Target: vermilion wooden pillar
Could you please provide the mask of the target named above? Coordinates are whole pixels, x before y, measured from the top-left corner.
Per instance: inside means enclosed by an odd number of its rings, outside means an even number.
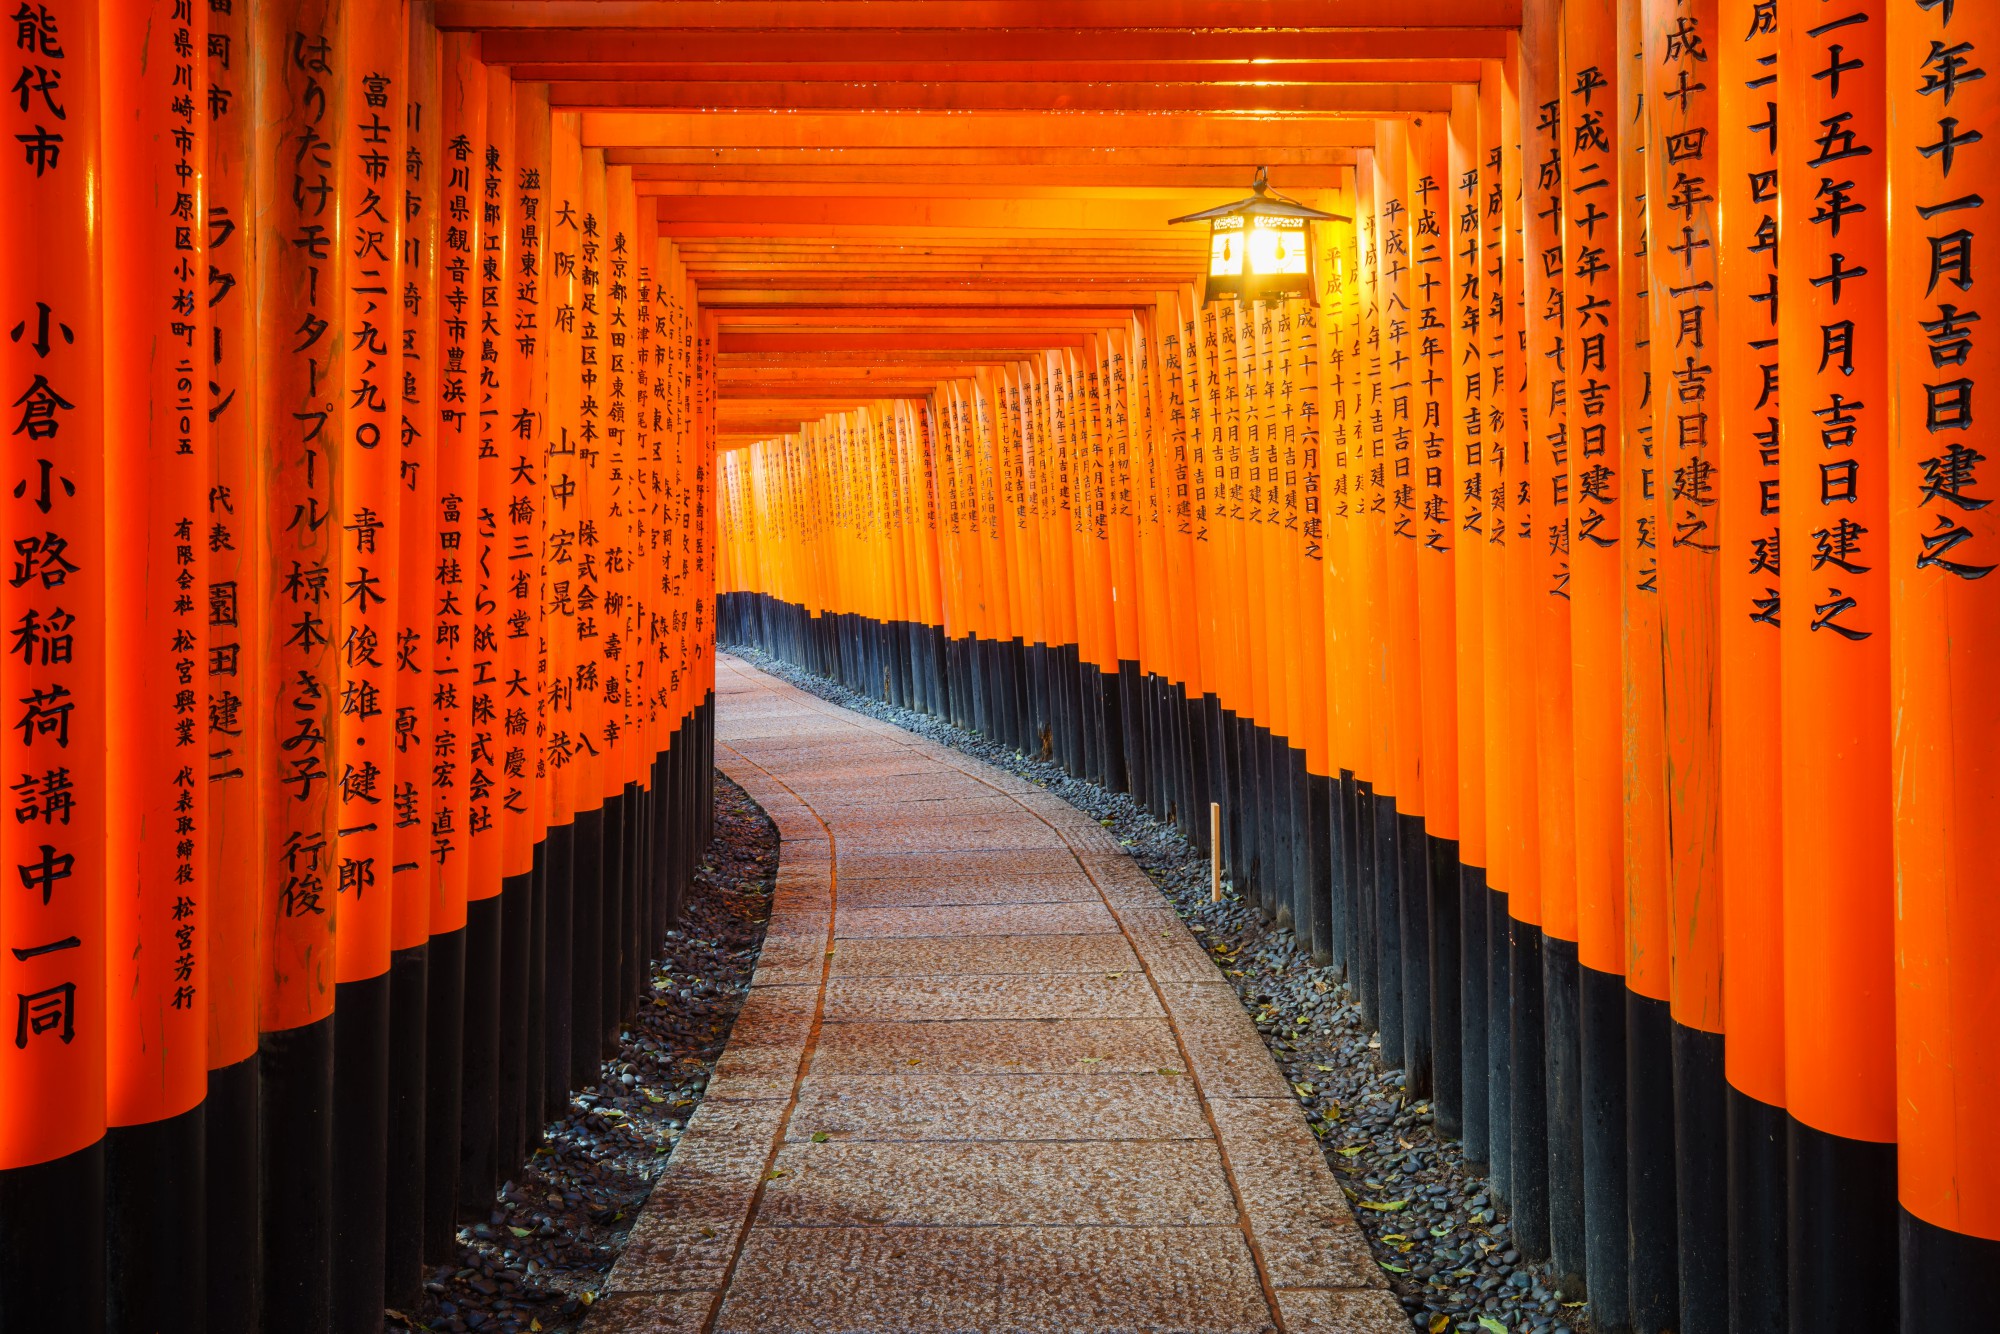
[[[600,602],[595,615],[598,636],[591,647],[600,677],[601,714],[597,739],[603,753],[600,780],[606,819],[605,931],[600,979],[604,1055],[613,1053],[628,1001],[629,956],[632,950],[631,847],[634,795],[630,788],[630,757],[622,619],[631,549],[631,511],[628,488],[631,464],[628,345],[631,325],[633,235],[636,229],[636,206],[629,168],[606,168],[600,319],[602,325],[601,378],[596,388],[604,406],[601,445],[603,523],[599,531]]]
[[[1650,134],[1645,148],[1651,393],[1655,527],[1665,738],[1659,785],[1666,816],[1669,911],[1662,931],[1671,972],[1680,1330],[1687,1334],[1728,1330],[1727,1147],[1721,966],[1723,882],[1717,848],[1723,735],[1717,726],[1721,565],[1721,434],[1716,402],[1718,359],[1725,345],[1717,306],[1717,193],[1720,173],[1715,50],[1738,36],[1719,28],[1714,0],[1648,0],[1642,18]]]
[[[398,206],[406,141],[407,7],[403,0],[357,0],[346,7],[344,99],[338,104],[346,135],[336,166],[345,177],[341,231],[346,263],[337,293],[342,303],[343,365],[330,384],[339,401],[334,418],[335,548],[336,747],[332,778],[336,825],[337,910],[334,1099],[334,1330],[363,1331],[380,1321],[384,1281],[391,1032],[400,1017],[392,1014],[390,973],[394,917],[395,809],[401,511],[402,231],[405,210]]]
[[[1895,793],[1897,1102],[1902,1268],[1900,1315],[1905,1331],[1978,1323],[1984,1300],[1972,1275],[1992,1272],[2000,1258],[2000,1154],[1996,1148],[1995,1101],[2000,1075],[1991,1036],[2000,999],[1993,958],[2000,930],[1986,875],[2000,832],[1991,749],[2000,721],[1990,680],[2000,608],[1991,576],[2000,563],[2000,539],[1991,510],[1996,470],[1985,458],[1975,408],[1996,364],[1990,340],[1977,336],[1973,259],[2000,198],[1996,151],[1995,14],[1983,6],[1956,4],[1894,6],[1886,15],[1889,133],[1891,402],[1886,561],[1890,568]]]
[[[1784,777],[1779,751],[1781,606],[1778,333],[1778,113],[1783,91],[1777,35],[1790,10],[1752,0],[1717,0],[1719,39],[1713,46],[1718,125],[1742,128],[1716,136],[1716,316],[1719,328],[1713,403],[1719,437],[1717,722],[1725,747],[1718,788],[1717,850],[1722,902],[1721,989],[1727,1084],[1730,1308],[1734,1328],[1768,1334],[1787,1329],[1784,1273],[1786,1260],[1785,1035],[1782,804]]]
[[[585,940],[586,873],[595,865],[595,852],[580,845],[575,819],[579,801],[573,737],[578,724],[575,700],[577,531],[584,516],[578,460],[580,425],[577,414],[579,366],[578,319],[582,199],[581,152],[575,113],[556,113],[551,130],[551,172],[544,202],[548,267],[543,310],[549,348],[546,555],[549,652],[546,705],[552,864],[571,864],[570,900],[564,901],[565,882],[554,883],[550,908],[551,936],[547,983],[551,1013],[547,1054],[550,1086],[571,1087],[579,1048],[589,1045],[587,1013],[577,1006],[577,958],[582,956]]]
[[[1430,1046],[1426,960],[1412,959],[1412,941],[1427,938],[1427,866],[1402,845],[1420,838],[1426,792],[1422,779],[1422,701],[1417,638],[1415,400],[1413,357],[1418,346],[1412,303],[1410,239],[1412,204],[1407,125],[1397,120],[1378,124],[1375,158],[1381,377],[1382,516],[1380,526],[1383,578],[1377,625],[1385,668],[1377,689],[1386,726],[1388,772],[1377,780],[1378,949],[1381,972],[1381,1029],[1384,1048],[1410,1072],[1429,1072]],[[1394,803],[1381,803],[1385,780]],[[1412,1013],[1412,1000],[1422,998],[1422,1012]],[[1425,920],[1410,921],[1421,905]],[[1411,873],[1412,865],[1425,869],[1423,878]]]
[[[1331,961],[1352,990],[1359,991],[1354,933],[1356,881],[1353,817],[1355,767],[1360,746],[1359,709],[1353,697],[1355,676],[1353,535],[1356,524],[1357,415],[1353,410],[1354,393],[1360,381],[1359,280],[1351,222],[1327,224],[1318,235],[1320,276],[1318,400],[1319,496],[1323,646],[1328,795],[1330,897],[1328,932]],[[1180,397],[1169,398],[1169,425],[1177,434],[1168,442],[1177,452],[1183,447],[1176,414],[1184,405]],[[1197,638],[1191,655],[1206,674],[1210,670],[1198,661],[1206,646]],[[1354,194],[1350,190],[1340,211],[1351,217],[1355,211]],[[1195,790],[1201,792],[1201,769],[1196,767]],[[1197,582],[1190,592],[1197,601],[1202,593]]]
[[[538,204],[538,232],[533,248],[522,245],[521,263],[532,253],[539,259],[532,306],[523,296],[519,308],[524,319],[533,314],[537,345],[546,367],[542,458],[536,531],[542,552],[536,596],[542,629],[538,657],[536,719],[539,823],[546,831],[547,888],[545,964],[544,1115],[554,1112],[570,1085],[574,876],[573,786],[567,764],[570,688],[574,641],[569,593],[577,503],[574,493],[574,366],[575,203],[578,189],[578,151],[574,118],[558,113],[550,118],[547,138],[532,148],[533,165],[543,172]],[[533,131],[533,116],[524,114],[516,123]]]
[[[259,8],[251,15],[253,57],[264,73],[255,84],[256,122],[264,131],[253,170],[259,217],[290,244],[259,246],[255,281],[259,428],[268,487],[262,537],[272,553],[272,611],[262,643],[276,697],[262,798],[266,809],[264,991],[261,1007],[261,1103],[265,1325],[318,1333],[332,1327],[335,916],[339,902],[338,730],[341,527],[336,464],[343,428],[346,325],[346,248],[337,242],[349,166],[343,16],[338,6],[303,0]]]
[[[1545,540],[1533,516],[1547,512],[1547,500],[1537,500],[1532,461],[1543,447],[1529,405],[1545,401],[1546,385],[1537,386],[1531,368],[1547,363],[1530,356],[1529,331],[1539,326],[1527,307],[1529,269],[1525,256],[1528,227],[1524,167],[1529,136],[1521,92],[1529,75],[1526,40],[1516,39],[1501,66],[1499,105],[1495,113],[1495,141],[1499,147],[1503,218],[1502,353],[1508,389],[1505,423],[1509,448],[1498,474],[1507,502],[1499,636],[1491,651],[1504,666],[1493,697],[1504,728],[1504,753],[1509,758],[1506,875],[1488,906],[1489,964],[1489,1074],[1490,1156],[1496,1190],[1503,1201],[1511,1200],[1515,1183],[1513,1108],[1516,1082],[1528,1076],[1516,1064],[1514,1047],[1513,958],[1518,922],[1538,928],[1544,919],[1540,844],[1541,750],[1538,733],[1537,654],[1543,609],[1565,606],[1544,594],[1539,580]],[[1543,1070],[1537,1043],[1532,1072],[1538,1081]],[[1531,1161],[1522,1171],[1541,1171]]]
[[[1572,696],[1577,960],[1571,969],[1560,950],[1550,956],[1548,1005],[1551,1049],[1551,1214],[1559,1272],[1572,1273],[1592,1238],[1614,1255],[1627,1232],[1614,1202],[1607,1210],[1601,1188],[1616,1169],[1606,1138],[1624,1138],[1615,1091],[1629,1070],[1645,1073],[1666,1051],[1635,1053],[1615,1036],[1633,1006],[1619,985],[1626,977],[1626,916],[1623,688],[1624,507],[1635,502],[1644,482],[1627,460],[1625,285],[1625,205],[1620,192],[1620,147],[1630,107],[1619,99],[1619,6],[1566,4],[1562,74],[1566,435],[1558,466],[1566,480],[1569,605],[1572,611]],[[1586,1265],[1592,1281],[1603,1273],[1614,1290],[1591,1294],[1604,1318],[1619,1328],[1615,1272],[1633,1267],[1634,1317],[1642,1283],[1640,1234],[1635,1232],[1632,1256]],[[1591,1219],[1566,1200],[1599,1205]],[[1570,1237],[1572,1264],[1563,1263],[1565,1235]]]
[[[503,602],[504,755],[503,834],[520,865],[520,846],[525,844],[535,892],[528,983],[529,1017],[526,1125],[531,1143],[567,1086],[549,1083],[548,943],[551,939],[552,898],[560,891],[567,906],[567,860],[559,868],[551,858],[542,708],[546,683],[547,636],[543,601],[545,594],[546,453],[549,439],[549,366],[545,304],[548,219],[544,210],[549,168],[550,124],[546,84],[515,84],[515,176],[502,187],[509,193],[514,235],[510,269],[502,276],[512,302],[512,325],[502,332],[515,387],[504,435],[509,488],[505,522],[507,573]]]
[[[1378,807],[1393,791],[1395,778],[1389,731],[1392,715],[1387,700],[1380,629],[1384,594],[1383,530],[1386,514],[1386,464],[1381,307],[1381,256],[1378,176],[1372,150],[1357,156],[1356,249],[1359,342],[1363,355],[1355,386],[1357,430],[1353,454],[1356,492],[1350,556],[1354,572],[1350,603],[1356,642],[1355,700],[1362,741],[1356,761],[1356,823],[1358,997],[1364,1020],[1380,1031],[1384,1006],[1392,1003],[1400,1010],[1400,975],[1395,976],[1393,995],[1386,995],[1380,924],[1382,893],[1377,859]]]
[[[1790,1318],[1794,1331],[1885,1329],[1895,1322],[1895,1080],[1889,661],[1891,629],[1889,514],[1888,160],[1886,36],[1881,18],[1798,13],[1779,37],[1779,274],[1782,488],[1790,509],[1780,543],[1785,579],[1781,652],[1787,1097],[1790,1110]]]
[[[1486,970],[1487,960],[1485,871],[1489,865],[1485,687],[1486,568],[1491,516],[1486,485],[1487,452],[1495,440],[1487,419],[1487,359],[1492,340],[1486,309],[1495,288],[1485,273],[1486,198],[1480,157],[1479,86],[1456,91],[1449,123],[1449,158],[1442,232],[1449,259],[1453,352],[1444,371],[1451,392],[1446,416],[1453,478],[1445,497],[1453,550],[1454,618],[1449,650],[1454,654],[1458,847],[1451,883],[1435,887],[1460,936],[1458,967],[1441,971],[1440,986],[1457,989],[1460,1108],[1455,1130],[1472,1162],[1487,1162]],[[1497,172],[1484,176],[1487,188],[1497,184]]]
[[[1505,1160],[1505,1023],[1509,1007],[1497,997],[1504,973],[1497,956],[1505,944],[1505,890],[1516,873],[1519,820],[1506,657],[1508,561],[1513,538],[1516,471],[1508,466],[1520,448],[1519,414],[1512,408],[1518,390],[1509,376],[1510,328],[1519,327],[1519,308],[1509,300],[1510,238],[1506,164],[1514,138],[1503,144],[1505,78],[1499,61],[1485,66],[1475,109],[1473,200],[1477,238],[1460,238],[1461,249],[1477,249],[1477,316],[1478,359],[1460,370],[1480,374],[1476,395],[1467,379],[1467,406],[1480,414],[1465,419],[1471,449],[1460,456],[1468,471],[1460,502],[1465,519],[1479,513],[1479,532],[1460,539],[1477,541],[1481,553],[1466,560],[1478,571],[1477,604],[1461,601],[1462,619],[1477,605],[1478,638],[1461,637],[1461,785],[1482,790],[1481,831],[1474,837],[1484,856],[1468,854],[1462,906],[1466,942],[1466,1112],[1464,1141],[1469,1162],[1483,1163],[1496,1179]],[[1460,826],[1463,845],[1473,805],[1469,796]],[[1469,779],[1467,764],[1476,752],[1480,773]],[[1480,692],[1477,702],[1466,701],[1468,683]],[[1474,717],[1479,718],[1479,736],[1469,734]]]
[[[603,152],[586,147],[581,152],[580,191],[573,219],[577,296],[574,314],[578,351],[575,446],[579,509],[572,582],[576,644],[571,766],[575,769],[577,820],[575,1024],[572,1073],[574,1086],[589,1087],[600,1073],[606,1030],[604,967],[608,924],[607,899],[612,862],[607,847],[601,658],[604,537],[609,525],[609,467],[603,454],[607,394],[606,247],[608,216]]]
[[[392,1017],[385,1210],[385,1301],[395,1309],[408,1309],[418,1301],[421,1288],[429,1137],[431,942],[438,870],[431,843],[435,816],[434,751],[438,738],[435,664],[439,409],[440,296],[444,152],[441,50],[429,0],[412,0],[409,12],[402,171],[401,306],[403,323],[398,365],[398,569],[396,610],[395,799],[392,846],[391,1001]]]
[[[1463,468],[1455,459],[1453,384],[1465,335],[1453,308],[1456,288],[1452,264],[1454,209],[1448,116],[1413,117],[1410,132],[1412,230],[1410,258],[1413,339],[1411,372],[1415,403],[1413,478],[1417,509],[1410,527],[1415,537],[1418,602],[1418,668],[1423,706],[1421,740],[1425,798],[1424,834],[1420,845],[1427,934],[1414,943],[1428,961],[1426,972],[1433,1055],[1430,1084],[1443,1126],[1455,1134],[1461,1113],[1459,1006],[1460,947],[1458,913],[1460,799],[1457,632],[1457,552],[1462,538],[1455,530],[1453,500]]]
[[[14,788],[16,819],[0,822],[0,848],[11,882],[0,906],[0,999],[6,1014],[0,1042],[0,1319],[7,1327],[103,1330],[103,1306],[77,1296],[104,1291],[104,1135],[106,1111],[107,653],[103,359],[104,239],[101,206],[100,22],[96,5],[57,0],[19,18],[15,49],[24,91],[0,110],[10,148],[0,172],[9,206],[0,212],[0,388],[7,412],[6,459],[10,476],[33,483],[3,497],[11,575],[0,587],[0,612],[10,630],[40,624],[61,641],[25,641],[7,664],[9,727],[0,737],[0,763]]]
[[[472,196],[466,227],[476,235],[477,257],[467,278],[466,401],[477,500],[466,518],[464,571],[466,653],[459,682],[467,708],[462,754],[467,805],[462,844],[465,852],[467,909],[463,1103],[461,1107],[459,1207],[464,1218],[483,1216],[504,1173],[501,1147],[506,1138],[502,1117],[503,1068],[513,1054],[503,1041],[506,911],[501,870],[501,837],[497,820],[499,656],[498,637],[498,519],[504,505],[505,475],[500,452],[505,407],[500,318],[501,259],[494,251],[508,239],[496,215],[495,151],[502,141],[511,142],[511,127],[494,123],[512,110],[505,71],[489,67],[480,76],[479,93],[483,101],[476,137],[471,137],[467,187]]]
[[[227,12],[208,10],[206,171],[208,271],[201,298],[211,325],[198,364],[211,441],[210,472],[199,524],[208,561],[202,672],[210,694],[204,732],[207,787],[208,1085],[206,1100],[207,1320],[216,1334],[254,1334],[262,1320],[259,1082],[258,1030],[268,810],[262,788],[273,738],[272,702],[263,647],[272,590],[270,566],[260,540],[269,481],[258,436],[259,393],[253,167],[258,155],[251,75],[254,56],[248,12],[233,4]]]
[[[1248,701],[1243,753],[1252,861],[1247,885],[1254,903],[1267,919],[1275,920],[1280,902],[1281,869],[1278,800],[1274,769],[1282,728],[1290,724],[1284,713],[1283,664],[1272,643],[1270,596],[1275,581],[1264,517],[1262,425],[1258,416],[1262,378],[1257,343],[1258,305],[1239,301],[1223,307],[1218,317],[1226,328],[1222,382],[1231,441],[1236,447],[1241,470],[1232,469],[1232,505],[1242,604],[1241,626],[1247,669]],[[1092,412],[1086,417],[1087,465],[1095,478],[1101,438]],[[1096,377],[1086,377],[1083,405],[1090,410],[1097,402]]]
[[[206,1325],[204,1121],[208,973],[206,820],[209,798],[204,752],[209,706],[205,635],[209,585],[204,509],[209,480],[209,428],[202,359],[208,351],[205,111],[187,93],[207,38],[204,12],[137,6],[114,10],[103,31],[106,266],[105,376],[122,391],[106,396],[107,629],[109,757],[109,800],[120,815],[107,829],[107,1068],[109,1133],[106,1138],[107,1316],[113,1330],[200,1330]],[[59,454],[39,465],[42,486],[69,492],[68,460]]]
[[[514,349],[515,251],[519,241],[516,97],[513,83],[501,70],[488,71],[486,141],[479,170],[481,255],[477,284],[480,406],[480,553],[485,592],[476,611],[472,736],[474,819],[479,819],[482,789],[490,829],[475,836],[473,875],[498,881],[502,916],[499,990],[496,999],[499,1040],[495,1135],[496,1170],[503,1181],[527,1151],[530,1125],[540,1121],[527,1113],[529,1042],[529,961],[536,908],[532,840],[521,822],[526,806],[510,818],[507,806],[516,789],[508,773],[510,749],[509,711],[524,698],[510,681],[511,659],[519,656],[519,643],[510,639],[515,580],[525,564],[514,551],[511,505],[515,489],[519,359]]]
[[[481,232],[472,224],[482,188],[474,179],[482,169],[486,109],[485,68],[476,61],[474,43],[461,34],[443,33],[440,40],[440,100],[438,350],[435,365],[438,422],[434,458],[437,475],[434,508],[433,636],[431,849],[433,894],[430,922],[426,1118],[425,1259],[436,1264],[454,1254],[464,1112],[464,1058],[470,867],[468,836],[473,612],[479,487],[476,394],[476,284]]]
[[[1296,616],[1303,631],[1303,643],[1294,640],[1297,668],[1291,683],[1302,735],[1295,739],[1294,776],[1294,915],[1303,918],[1300,939],[1318,961],[1331,962],[1330,882],[1334,842],[1330,820],[1337,767],[1331,759],[1327,691],[1324,573],[1325,448],[1323,434],[1327,405],[1319,384],[1320,363],[1326,355],[1331,309],[1307,300],[1289,300],[1283,308],[1290,321],[1289,359],[1280,365],[1280,442],[1286,528],[1295,565]],[[1157,714],[1161,731],[1155,745],[1164,752],[1155,765],[1168,789],[1158,800],[1163,809],[1175,797],[1180,741],[1172,723],[1182,711],[1167,702]],[[1175,589],[1162,569],[1148,591],[1164,652],[1169,650]],[[1143,421],[1149,459],[1165,424],[1149,413]],[[1151,373],[1150,348],[1142,344],[1141,374]],[[1164,488],[1164,468],[1156,481]]]
[[[1521,607],[1531,619],[1515,649],[1523,683],[1517,697],[1532,719],[1536,751],[1535,884],[1513,886],[1509,905],[1515,925],[1509,966],[1512,992],[1510,1048],[1514,1225],[1525,1254],[1545,1257],[1550,1247],[1551,1117],[1543,1082],[1550,1075],[1545,956],[1552,940],[1557,959],[1566,958],[1578,931],[1571,695],[1571,497],[1565,438],[1570,363],[1565,358],[1564,170],[1569,151],[1563,116],[1563,12],[1559,3],[1543,0],[1524,12],[1519,58],[1526,361],[1523,461],[1532,525],[1526,551],[1533,573]]]

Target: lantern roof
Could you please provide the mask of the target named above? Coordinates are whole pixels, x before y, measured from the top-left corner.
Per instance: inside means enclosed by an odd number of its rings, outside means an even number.
[[[1170,219],[1168,225],[1210,220],[1233,216],[1254,216],[1299,218],[1311,221],[1352,221],[1349,217],[1317,210],[1270,191],[1266,170],[1260,166],[1253,182],[1253,195],[1232,203]]]

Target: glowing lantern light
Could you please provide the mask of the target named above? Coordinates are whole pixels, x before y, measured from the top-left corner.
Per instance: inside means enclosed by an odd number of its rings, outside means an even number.
[[[1227,205],[1171,219],[1169,225],[1207,220],[1211,227],[1211,248],[1204,300],[1211,302],[1226,297],[1254,300],[1297,294],[1316,299],[1310,224],[1316,221],[1351,221],[1343,216],[1315,210],[1270,192],[1265,169],[1259,168],[1253,183],[1253,196]]]

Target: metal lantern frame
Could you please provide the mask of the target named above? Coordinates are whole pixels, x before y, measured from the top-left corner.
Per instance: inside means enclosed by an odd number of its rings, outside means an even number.
[[[1250,301],[1300,294],[1317,303],[1317,259],[1311,224],[1322,221],[1350,222],[1351,218],[1317,210],[1270,191],[1266,170],[1260,167],[1253,182],[1253,196],[1232,203],[1170,219],[1169,225],[1207,221],[1210,225],[1211,247],[1203,302],[1208,303],[1227,297]]]

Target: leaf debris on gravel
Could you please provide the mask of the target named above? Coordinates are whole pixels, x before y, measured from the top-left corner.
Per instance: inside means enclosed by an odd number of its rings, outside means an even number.
[[[718,772],[714,775],[715,837],[695,876],[680,921],[667,933],[649,970],[649,989],[596,1086],[573,1093],[567,1115],[546,1127],[543,1143],[503,1186],[486,1221],[459,1228],[457,1261],[428,1270],[422,1305],[412,1312],[387,1311],[385,1328],[484,1334],[567,1334],[580,1328],[703,1092],[747,992],[766,932],[778,862],[778,835],[767,817],[742,789]]]

